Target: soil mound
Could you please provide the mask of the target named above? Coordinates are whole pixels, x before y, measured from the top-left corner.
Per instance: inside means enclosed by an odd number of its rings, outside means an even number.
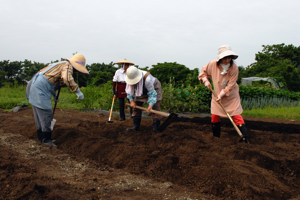
[[[154,181],[158,184],[168,185],[169,197],[163,197],[154,191],[151,196],[137,195],[137,191],[131,191],[125,199],[186,199],[190,198],[215,199],[294,199],[300,198],[300,181],[299,177],[300,169],[300,122],[294,121],[278,120],[246,119],[247,129],[251,135],[250,144],[239,143],[239,137],[228,119],[222,119],[221,138],[213,138],[211,131],[210,118],[202,117],[187,118],[170,124],[163,132],[158,133],[152,132],[152,120],[147,118],[142,119],[141,131],[126,131],[127,128],[132,126],[132,120],[128,118],[124,121],[118,121],[118,116],[113,116],[113,123],[107,123],[108,115],[104,114],[66,110],[57,110],[55,116],[57,121],[52,135],[58,146],[56,152],[60,155],[64,154],[70,156],[79,162],[88,163],[98,169],[109,169],[105,176],[113,175],[118,171]],[[15,185],[20,189],[26,185],[32,189],[25,198],[36,199],[47,196],[49,193],[56,194],[55,198],[64,198],[68,195],[59,195],[56,190],[61,191],[63,187],[60,183],[50,189],[39,182],[45,181],[43,177],[33,176],[34,172],[39,170],[39,162],[33,167],[24,166],[20,163],[14,163],[13,160],[20,160],[20,152],[1,152],[0,181]],[[10,133],[14,135],[21,135],[26,141],[36,141],[35,127],[31,109],[24,109],[16,113],[10,113],[0,112],[0,123],[3,135]],[[21,180],[5,178],[4,172],[10,174],[17,172],[26,175]],[[98,177],[97,181],[102,175],[97,170],[86,172],[86,177]],[[49,150],[42,145],[37,143],[38,148],[46,148],[44,157],[49,156]],[[77,197],[88,197],[89,191],[78,193]],[[23,163],[30,162],[30,157],[21,159]],[[0,190],[2,191],[7,187],[1,183]],[[36,155],[41,155],[41,149],[36,150]],[[5,189],[8,198],[12,193]],[[110,199],[114,195],[100,197]],[[184,196],[184,192],[189,195]],[[124,191],[120,194],[125,195]]]

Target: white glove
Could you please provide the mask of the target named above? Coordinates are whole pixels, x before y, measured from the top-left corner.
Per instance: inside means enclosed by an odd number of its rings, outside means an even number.
[[[208,79],[205,77],[203,78],[202,79],[203,84],[204,82],[205,87],[209,88],[210,87],[210,83]]]
[[[79,100],[83,100],[84,98],[84,94],[80,91],[79,87],[75,92],[77,96],[78,101]]]
[[[219,95],[218,96],[216,101],[220,101],[225,95],[225,93],[223,89],[222,89]]]

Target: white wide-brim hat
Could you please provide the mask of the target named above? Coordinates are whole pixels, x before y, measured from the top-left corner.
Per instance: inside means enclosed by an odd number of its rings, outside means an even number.
[[[127,69],[126,74],[125,82],[130,85],[134,85],[138,83],[141,80],[142,76],[142,71],[137,68],[133,66],[131,66]]]
[[[223,58],[228,56],[232,56],[234,60],[235,59],[239,57],[238,56],[235,52],[234,53],[229,45],[228,45],[223,45],[218,48],[218,52],[217,61],[221,60]]]
[[[119,64],[126,64],[133,65],[135,64],[131,62],[126,59],[124,59],[120,61],[115,64],[121,65]]]
[[[85,66],[86,65],[86,61],[85,57],[81,54],[76,54],[70,59],[68,59],[68,60],[74,68],[80,72],[85,74],[89,74],[89,73]]]

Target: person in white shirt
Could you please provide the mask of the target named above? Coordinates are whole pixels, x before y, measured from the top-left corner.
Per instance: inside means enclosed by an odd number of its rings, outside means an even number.
[[[125,79],[126,75],[126,71],[129,66],[133,65],[135,64],[125,59],[115,63],[118,64],[120,67],[121,68],[117,70],[113,78],[113,93],[119,100],[119,105],[120,121],[124,121],[125,119],[125,99],[127,96],[126,91],[125,93],[126,84]]]

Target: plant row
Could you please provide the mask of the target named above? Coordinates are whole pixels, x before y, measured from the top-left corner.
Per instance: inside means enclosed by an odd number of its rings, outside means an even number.
[[[170,112],[192,112],[197,113],[210,111],[211,93],[203,84],[195,86],[175,85],[171,83],[162,85],[163,93],[163,98],[161,105],[162,110]],[[262,108],[270,106],[275,107],[286,106],[286,107],[299,105],[300,99],[300,92],[287,92],[282,90],[270,89],[265,89],[250,87],[240,86],[240,93],[243,108],[248,110],[256,108]],[[110,81],[99,86],[90,86],[81,88],[86,98],[82,101],[78,101],[73,93],[69,92],[67,88],[63,88],[59,99],[60,99],[58,106],[62,108],[77,109],[96,109],[109,110],[111,106],[113,94],[112,91],[112,82]],[[4,87],[0,88],[1,95],[0,100],[0,109],[9,109],[17,105],[22,106],[29,105],[25,95],[25,86],[18,86],[16,87]],[[114,110],[118,110],[118,101],[115,102]]]

